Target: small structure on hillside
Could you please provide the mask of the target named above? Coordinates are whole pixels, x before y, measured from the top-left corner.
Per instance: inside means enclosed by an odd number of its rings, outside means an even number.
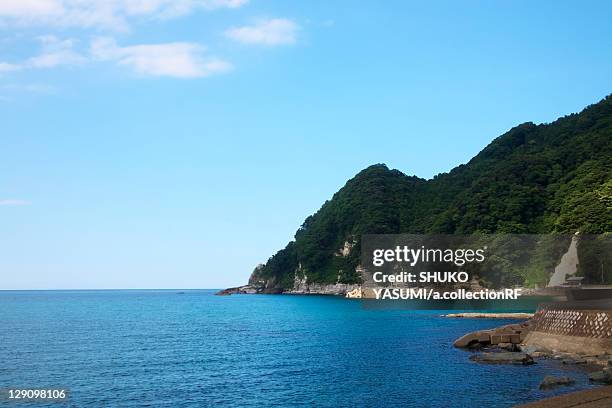
[[[573,276],[571,277],[567,277],[563,286],[568,287],[578,287],[582,286],[582,283],[585,277],[581,277]]]

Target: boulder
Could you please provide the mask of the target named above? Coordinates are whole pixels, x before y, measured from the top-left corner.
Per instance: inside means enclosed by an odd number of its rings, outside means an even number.
[[[473,347],[475,343],[481,343],[482,346],[495,345],[502,343],[519,345],[526,337],[526,336],[529,331],[529,322],[525,322],[518,324],[510,324],[495,328],[496,329],[483,330],[467,334],[458,339],[454,342],[454,346],[460,348],[469,348]]]
[[[562,376],[558,377],[554,376],[550,376],[546,375],[539,385],[539,390],[546,390],[554,388],[558,386],[569,386],[575,383],[575,380],[567,376]]]
[[[567,365],[579,365],[586,364],[589,362],[585,359],[581,358],[571,358],[567,359],[562,360],[562,364]]]
[[[526,353],[518,352],[491,352],[489,353],[483,353],[472,356],[470,359],[477,362],[493,364],[507,364],[526,365],[530,365],[535,363],[532,357]]]
[[[593,382],[595,382],[607,384],[612,384],[612,369],[610,368],[604,368],[603,370],[590,373],[589,376],[589,380]]]
[[[497,346],[501,349],[512,352],[516,352],[520,351],[517,344],[511,343],[499,343]]]
[[[479,343],[482,345],[489,344],[490,340],[490,334],[486,331],[479,331],[475,332],[469,333],[461,337],[454,342],[454,347],[461,348],[473,347],[475,343]]]

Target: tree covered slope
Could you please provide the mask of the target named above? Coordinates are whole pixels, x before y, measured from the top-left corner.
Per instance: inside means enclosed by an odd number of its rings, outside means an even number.
[[[356,175],[314,214],[306,218],[295,234],[295,239],[255,270],[249,282],[265,282],[268,287],[288,288],[293,285],[294,277],[308,275],[308,282],[331,283],[357,283],[361,279],[355,269],[359,262],[361,235],[365,233],[552,233],[597,233],[612,232],[612,95],[603,100],[579,113],[563,117],[549,124],[524,123],[499,136],[467,163],[428,180],[406,175],[381,164],[370,166]],[[350,249],[339,257],[339,250]]]

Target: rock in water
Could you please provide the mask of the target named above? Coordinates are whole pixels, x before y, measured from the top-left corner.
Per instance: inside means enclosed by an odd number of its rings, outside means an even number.
[[[601,371],[592,372],[589,376],[590,381],[608,384],[612,384],[612,368],[605,368]]]
[[[458,348],[464,348],[471,347],[478,343],[484,346],[490,344],[490,340],[491,330],[483,330],[480,331],[469,333],[456,340],[453,345]]]
[[[530,322],[528,321],[518,324],[511,324],[488,330],[482,330],[466,334],[454,342],[454,347],[461,348],[471,348],[476,343],[481,343],[482,346],[494,345],[498,345],[501,343],[507,343],[504,347],[508,347],[513,351],[517,348],[513,346],[508,346],[508,344],[518,345],[523,341],[529,331]]]
[[[497,346],[498,348],[503,349],[510,352],[516,352],[520,351],[518,345],[514,343],[499,343]]]
[[[526,365],[530,365],[535,363],[532,357],[525,353],[515,352],[492,352],[490,353],[483,353],[472,356],[470,359],[477,362],[493,364],[509,364]]]
[[[567,376],[562,376],[558,377],[552,376],[545,376],[539,386],[539,390],[546,390],[554,388],[561,385],[568,386],[574,384],[575,380]]]

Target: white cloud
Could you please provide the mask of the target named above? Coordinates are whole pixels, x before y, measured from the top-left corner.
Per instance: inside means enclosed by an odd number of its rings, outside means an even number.
[[[0,73],[28,69],[51,68],[63,65],[69,66],[82,64],[86,62],[87,58],[74,51],[75,41],[71,39],[61,40],[54,36],[44,36],[38,38],[43,48],[39,54],[24,61],[14,63],[0,62]]]
[[[7,25],[45,25],[88,28],[92,27],[119,30],[124,30],[128,28],[130,19],[146,17],[151,18],[169,18],[188,14],[198,9],[211,10],[221,8],[237,8],[247,3],[249,0],[0,0],[0,23]]]
[[[73,50],[75,41],[71,39],[61,40],[53,36],[46,36],[38,38],[43,45],[43,50],[39,55],[29,59],[26,63],[26,66],[33,68],[50,68],[62,65],[78,65],[86,62],[86,58],[79,54]]]
[[[283,45],[289,45],[295,43],[297,32],[300,27],[294,22],[290,20],[281,18],[262,21],[254,25],[237,27],[232,28],[226,31],[225,35],[229,38],[242,43],[268,46]]]
[[[0,206],[23,206],[32,204],[28,201],[15,199],[2,199],[4,200],[0,200]]]
[[[21,0],[17,1],[7,0],[0,0],[0,15],[7,17],[28,17],[33,18],[42,15],[48,15],[60,11],[62,6],[60,1],[56,0]]]
[[[165,76],[179,78],[190,78],[203,77],[228,71],[233,68],[230,63],[218,58],[204,56],[205,47],[195,43],[179,42],[125,46],[120,46],[111,38],[99,38],[92,41],[88,56],[75,50],[76,41],[69,39],[60,39],[54,36],[44,36],[38,38],[42,45],[42,50],[38,55],[16,63],[0,62],[0,73],[28,69],[46,69],[61,66],[74,66],[84,64],[93,60],[104,61],[113,61],[120,65],[127,66],[139,74],[153,76]]]
[[[215,58],[203,59],[202,55],[205,50],[203,46],[192,43],[181,42],[127,46],[123,47],[117,45],[113,39],[107,38],[98,38],[91,43],[91,54],[95,59],[116,61],[118,64],[128,66],[136,72],[141,74],[155,76],[166,76],[180,78],[188,78],[203,77],[228,71],[232,68],[231,63]]]

